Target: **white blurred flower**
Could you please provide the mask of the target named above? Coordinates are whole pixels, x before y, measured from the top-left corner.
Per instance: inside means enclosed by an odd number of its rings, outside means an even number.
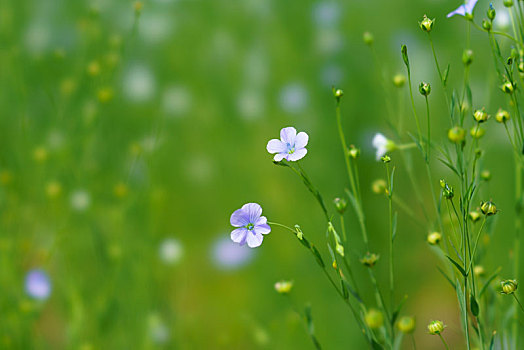
[[[160,12],[144,11],[140,19],[140,24],[139,35],[143,38],[145,43],[150,44],[154,44],[162,41],[168,38],[171,34],[173,30],[173,22],[172,18],[165,12]]]
[[[212,258],[213,262],[218,268],[227,270],[239,268],[249,263],[254,258],[254,251],[246,245],[240,246],[242,245],[237,244],[230,240],[228,235],[224,236],[215,241],[212,248]]]
[[[396,146],[394,142],[386,138],[383,134],[379,133],[376,133],[372,141],[372,144],[375,149],[376,147],[376,159],[377,161],[381,159],[385,154],[394,150]]]
[[[338,25],[341,13],[341,9],[338,3],[329,1],[324,1],[316,3],[313,7],[312,14],[313,20],[317,26],[324,27],[333,27]]]
[[[25,290],[27,294],[31,297],[35,299],[42,300],[46,300],[50,296],[51,292],[51,283],[49,277],[45,271],[38,269],[33,269],[28,272],[25,278]]]
[[[136,64],[128,68],[123,77],[123,93],[126,98],[133,102],[145,102],[149,100],[154,96],[156,89],[156,78],[148,67],[140,64]]]
[[[302,111],[306,107],[308,96],[307,92],[303,85],[296,83],[290,83],[281,89],[279,98],[281,107],[285,112],[292,113],[298,113]]]
[[[265,107],[263,98],[261,94],[254,90],[246,89],[241,91],[238,97],[237,102],[237,106],[238,112],[243,119],[251,120],[258,119],[264,112]]]
[[[209,181],[213,175],[213,166],[209,157],[202,155],[193,155],[187,163],[187,169],[186,167],[188,177],[192,182],[197,183],[204,183]]]
[[[339,66],[335,65],[327,65],[322,68],[320,75],[320,79],[323,85],[326,87],[338,86],[344,78],[344,72]]]
[[[172,238],[167,238],[161,242],[159,249],[159,256],[161,261],[167,264],[172,265],[178,263],[182,259],[184,251],[182,245],[178,239]]]
[[[316,32],[315,44],[318,51],[324,54],[328,55],[336,53],[342,49],[344,41],[339,31],[331,28],[322,28]]]
[[[34,54],[39,54],[43,52],[50,47],[51,35],[50,25],[41,21],[35,21],[30,24],[25,33],[25,45],[28,51]]]
[[[162,98],[162,106],[165,113],[170,116],[182,117],[188,114],[192,106],[192,96],[186,87],[179,85],[173,85],[166,88],[163,93]]]
[[[505,30],[509,29],[510,23],[510,17],[508,13],[508,9],[501,8],[496,10],[496,16],[494,20],[494,24],[496,28],[501,30]]]
[[[166,344],[169,339],[170,334],[168,326],[167,326],[159,315],[155,313],[148,316],[148,328],[150,337],[152,341],[156,344]]]
[[[75,191],[71,194],[70,201],[70,203],[73,209],[77,211],[84,211],[89,207],[91,203],[91,199],[89,193],[84,190],[80,189]]]

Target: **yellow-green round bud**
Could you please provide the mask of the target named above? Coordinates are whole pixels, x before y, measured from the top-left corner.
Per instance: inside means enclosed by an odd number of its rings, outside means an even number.
[[[428,234],[427,238],[427,242],[431,245],[435,245],[439,244],[442,239],[442,237],[441,233],[437,232],[432,232]]]
[[[456,126],[448,130],[448,135],[447,135],[449,140],[454,143],[459,144],[463,143],[465,140],[465,131],[462,127]]]
[[[501,286],[502,290],[501,293],[504,294],[508,294],[506,295],[512,294],[517,290],[518,284],[516,280],[505,280],[501,281]]]
[[[360,149],[357,148],[353,145],[352,145],[349,147],[348,154],[352,159],[356,159],[359,158],[360,154]]]
[[[513,0],[504,0],[503,3],[505,7],[509,8],[513,6]]]
[[[482,123],[487,121],[489,119],[489,115],[486,113],[484,108],[478,110],[476,110],[473,115],[475,121],[479,122],[477,123]]]
[[[276,282],[274,286],[275,290],[280,294],[289,294],[293,286],[293,282],[292,281],[288,281],[282,280],[283,281]]]
[[[347,207],[347,201],[343,198],[335,198],[334,200],[334,204],[337,211],[341,214],[343,214],[345,211]]]
[[[419,25],[422,30],[429,33],[432,30],[434,22],[434,18],[433,20],[429,19],[425,14],[421,22],[419,22]]]
[[[382,156],[381,159],[383,163],[387,163],[391,162],[391,160],[390,156],[386,154],[387,155]]]
[[[431,92],[431,86],[429,83],[421,82],[419,86],[419,91],[421,95],[425,96],[429,96]]]
[[[481,204],[480,208],[483,214],[487,216],[491,216],[496,214],[497,213],[497,209],[495,204],[490,200],[490,201],[485,202],[481,202]]]
[[[521,59],[518,64],[517,67],[518,67],[518,71],[521,73],[524,73],[524,60]]]
[[[485,20],[485,18],[482,22],[482,27],[487,31],[491,31],[492,27],[492,25],[491,21]]]
[[[370,309],[365,315],[365,321],[368,327],[372,329],[377,329],[383,326],[384,320],[383,314],[378,310],[374,309]]]
[[[374,40],[374,39],[373,35],[369,32],[364,32],[363,37],[364,43],[370,46],[373,44]]]
[[[414,317],[406,316],[402,316],[397,323],[397,327],[402,333],[407,334],[411,333],[415,330],[416,324],[415,319]]]
[[[445,326],[442,321],[437,320],[433,320],[435,321],[430,322],[427,327],[428,330],[431,335],[438,335],[442,333],[445,327]]]
[[[515,86],[509,81],[507,81],[502,84],[501,89],[504,92],[508,94],[512,94],[514,92]]]
[[[373,267],[379,259],[379,255],[378,255],[374,253],[369,253],[369,252],[361,259],[360,260],[362,264],[368,267]]]
[[[472,50],[471,49],[467,49],[463,51],[462,62],[463,60],[464,65],[468,66],[473,62],[474,54]]]
[[[480,212],[476,211],[472,211],[468,213],[469,217],[472,222],[476,222],[480,219],[481,215]]]
[[[473,138],[478,139],[479,139],[485,135],[485,131],[483,128],[476,126],[475,126],[470,129],[470,134]]]
[[[404,86],[406,82],[406,78],[404,75],[400,74],[396,74],[393,78],[393,83],[396,87],[400,87],[399,88]]]
[[[485,270],[483,266],[479,265],[477,266],[475,266],[473,270],[475,276],[480,277],[484,276],[485,274]]]
[[[372,184],[372,191],[376,194],[382,194],[386,193],[387,189],[387,184],[385,180],[381,179],[376,179]]]
[[[480,175],[482,180],[487,181],[489,181],[491,178],[491,172],[488,170],[483,170]]]
[[[335,98],[338,100],[344,95],[344,93],[342,89],[333,89],[333,93]]]
[[[509,113],[505,110],[501,109],[499,109],[495,117],[496,121],[500,123],[504,123],[508,121],[510,118],[510,117]]]

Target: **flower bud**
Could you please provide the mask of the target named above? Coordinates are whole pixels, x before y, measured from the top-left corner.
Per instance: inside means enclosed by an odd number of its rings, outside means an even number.
[[[374,39],[373,35],[369,32],[364,32],[363,37],[364,43],[370,46],[373,44],[374,40]]]
[[[485,135],[485,131],[484,129],[477,126],[475,126],[470,129],[470,134],[473,138],[478,139],[479,139]]]
[[[482,22],[482,27],[487,31],[491,31],[492,27],[492,23],[489,21],[484,19]]]
[[[456,126],[448,130],[448,139],[452,142],[458,144],[462,144],[465,140],[465,131],[462,127]]]
[[[372,184],[372,191],[376,194],[382,194],[386,193],[387,189],[387,184],[385,180],[381,179],[376,179]]]
[[[476,222],[480,219],[481,213],[476,210],[474,211],[469,212],[469,217],[472,222]]]
[[[382,155],[381,159],[383,163],[387,163],[391,162],[391,159],[387,154],[383,156]]]
[[[421,95],[425,96],[429,96],[429,95],[431,91],[431,87],[429,83],[421,82],[419,86],[419,91]]]
[[[489,181],[491,178],[491,172],[488,170],[483,170],[480,175],[481,179],[485,181]]]
[[[485,122],[489,119],[489,115],[486,113],[484,108],[481,109],[477,110],[476,110],[473,115],[474,119],[479,123],[481,123]]]
[[[433,320],[435,321],[430,322],[427,327],[430,334],[433,335],[438,335],[444,331],[445,326],[442,321],[437,320]]]
[[[347,207],[347,202],[345,199],[341,198],[335,198],[334,201],[335,207],[337,211],[341,214],[343,214],[345,211]]]
[[[368,267],[373,267],[379,259],[379,255],[378,255],[374,253],[369,253],[369,252],[361,259],[360,260],[362,264]]]
[[[518,284],[516,280],[505,280],[501,281],[501,286],[502,290],[501,293],[504,294],[508,294],[506,295],[512,294],[517,290]]]
[[[485,270],[483,266],[479,265],[473,268],[474,275],[478,277],[481,277],[485,275]]]
[[[473,61],[474,55],[473,51],[471,49],[467,49],[463,51],[462,61],[466,66],[470,65]]]
[[[428,234],[427,238],[427,242],[431,245],[435,245],[439,244],[442,239],[442,237],[441,233],[437,232],[432,232]]]
[[[504,0],[503,3],[505,7],[509,8],[513,6],[513,0]]]
[[[356,159],[359,158],[360,154],[360,149],[356,148],[354,145],[350,145],[348,152],[348,154],[352,159]]]
[[[341,98],[344,94],[343,90],[341,89],[335,89],[333,86],[333,93],[334,97],[338,100],[337,101],[341,99]]]
[[[442,193],[445,199],[452,199],[454,196],[454,191],[452,187],[448,185],[446,181],[442,179],[440,181],[440,185],[442,189]]]
[[[519,62],[517,67],[519,72],[522,73],[524,73],[524,60],[521,59]]]
[[[508,94],[512,94],[514,92],[515,86],[510,81],[506,81],[501,87],[501,90],[506,93]]]
[[[496,214],[497,213],[497,209],[495,204],[490,200],[490,201],[485,202],[481,202],[481,204],[480,208],[483,214],[487,216],[491,216]]]
[[[508,121],[510,118],[510,117],[509,113],[505,110],[501,109],[499,109],[495,117],[496,121],[500,123],[504,123]]]
[[[397,328],[404,334],[408,334],[413,332],[416,326],[416,323],[414,317],[406,316],[402,316],[404,317],[400,318],[397,324]]]
[[[433,20],[429,19],[425,14],[421,22],[419,22],[419,25],[422,30],[429,33],[432,30],[434,22],[434,18]]]
[[[490,6],[487,12],[488,19],[489,18],[492,22],[495,19],[496,13],[495,9],[494,9],[492,4],[490,2]]]
[[[369,328],[374,329],[376,329],[381,328],[384,322],[384,318],[381,312],[375,309],[370,309],[365,315],[365,321]]]
[[[404,86],[406,82],[406,78],[404,75],[400,74],[396,74],[393,78],[393,83],[396,87],[400,87],[399,88]]]
[[[283,281],[276,282],[274,286],[275,290],[280,294],[289,294],[293,286],[293,282],[292,281],[288,281],[282,280]]]

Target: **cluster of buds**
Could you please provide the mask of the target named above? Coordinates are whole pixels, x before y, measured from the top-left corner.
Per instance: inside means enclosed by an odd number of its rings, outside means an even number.
[[[481,202],[480,208],[482,213],[487,216],[491,216],[496,214],[498,210],[497,209],[496,205],[490,200],[486,202]]]
[[[440,185],[442,189],[442,193],[444,197],[445,198],[450,200],[451,199],[454,197],[454,191],[452,187],[448,185],[448,184],[445,180],[441,179],[440,181]]]
[[[361,259],[360,258],[360,262],[364,265],[368,267],[373,267],[379,259],[380,256],[374,253],[367,252],[365,256]]]
[[[431,245],[435,245],[439,244],[442,239],[442,237],[441,233],[437,232],[432,232],[428,234],[427,238],[427,242]]]
[[[427,327],[430,334],[433,335],[439,335],[442,333],[445,328],[445,326],[442,321],[437,320],[433,320],[435,321],[430,322]]]
[[[501,293],[507,295],[515,293],[516,289],[517,291],[518,284],[516,280],[504,280],[502,281],[501,282]]]

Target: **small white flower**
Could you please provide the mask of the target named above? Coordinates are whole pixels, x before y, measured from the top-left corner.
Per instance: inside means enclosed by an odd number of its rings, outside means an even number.
[[[166,238],[161,244],[159,248],[159,256],[162,262],[167,263],[165,264],[172,265],[178,263],[182,258],[184,253],[182,244],[175,238]]]
[[[372,143],[373,147],[376,148],[376,159],[377,161],[381,159],[385,154],[394,150],[395,146],[394,142],[386,138],[383,134],[379,133],[377,133],[374,137]]]
[[[91,201],[89,193],[84,190],[77,190],[71,194],[70,201],[72,208],[76,210],[77,211],[83,211],[87,209],[90,205]]]

